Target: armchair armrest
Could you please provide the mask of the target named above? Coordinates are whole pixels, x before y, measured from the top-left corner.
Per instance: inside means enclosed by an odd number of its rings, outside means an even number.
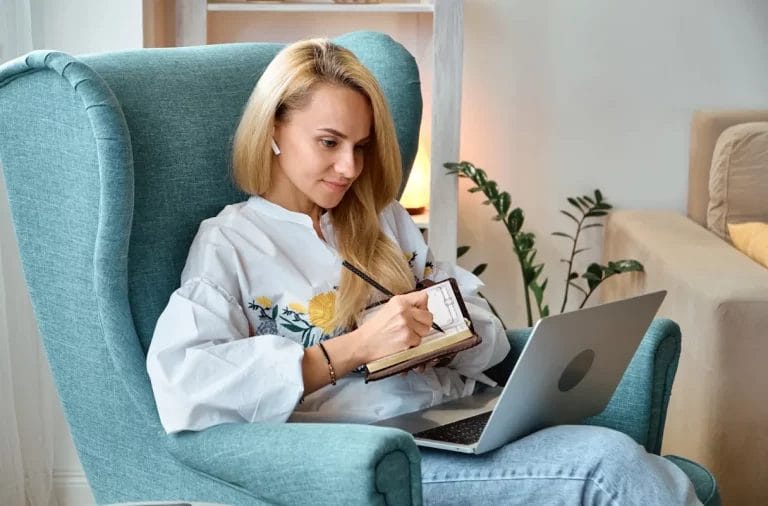
[[[655,319],[651,324],[608,405],[601,414],[585,419],[582,423],[607,427],[618,430],[628,435],[645,447],[647,451],[659,454],[660,450],[666,412],[680,351],[680,329],[673,321],[662,319]],[[488,376],[501,384],[506,382],[530,334],[531,329],[516,329],[507,332],[512,348],[505,360],[487,371]]]
[[[421,490],[420,455],[410,434],[400,430],[364,425],[342,424],[287,423],[281,424],[255,423],[251,424],[224,424],[199,432],[184,432],[167,437],[167,449],[181,463],[209,477],[226,483],[271,504],[334,504],[421,505]]]

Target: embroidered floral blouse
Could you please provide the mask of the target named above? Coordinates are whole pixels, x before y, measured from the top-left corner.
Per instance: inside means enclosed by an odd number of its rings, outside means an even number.
[[[458,354],[448,367],[427,369],[424,373],[412,372],[365,384],[361,374],[354,372],[312,393],[299,403],[303,394],[302,359],[305,348],[335,336],[331,324],[342,262],[334,245],[334,232],[329,212],[321,217],[321,229],[326,241],[319,239],[309,216],[287,210],[260,197],[252,197],[246,202],[227,206],[219,215],[202,223],[190,249],[180,284],[157,323],[146,361],[162,424],[168,433],[186,430],[200,430],[220,423],[267,421],[340,421],[365,423],[424,408],[472,392],[476,380],[491,382],[481,372],[502,360],[510,348],[500,323],[476,291],[483,285],[479,279],[459,266],[434,265],[420,231],[400,204],[395,201],[380,214],[381,229],[405,252],[416,279],[443,279],[449,276],[456,277],[482,344]]]

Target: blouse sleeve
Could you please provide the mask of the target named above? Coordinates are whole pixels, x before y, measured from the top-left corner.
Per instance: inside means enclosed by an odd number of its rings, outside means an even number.
[[[231,422],[286,421],[303,395],[302,359],[304,351],[302,346],[279,335],[264,335],[252,336],[243,309],[234,297],[215,283],[203,277],[188,278],[171,296],[168,304],[158,320],[148,353],[147,366],[162,425],[168,433],[186,430],[201,430],[213,425]]]
[[[502,361],[511,348],[501,323],[491,310],[486,300],[477,294],[484,284],[478,277],[457,265],[440,262],[435,262],[425,242],[421,232],[403,207],[395,201],[390,207],[390,215],[384,222],[394,229],[397,241],[408,258],[415,277],[419,280],[426,279],[437,281],[452,277],[456,280],[477,334],[482,338],[481,344],[468,350],[458,353],[448,367],[456,369],[464,376],[489,382],[482,372]]]

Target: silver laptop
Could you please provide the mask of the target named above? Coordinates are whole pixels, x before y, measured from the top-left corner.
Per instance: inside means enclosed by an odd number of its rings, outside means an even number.
[[[505,386],[484,389],[472,395],[415,412],[380,421],[373,425],[399,428],[413,433],[417,445],[466,453],[482,454],[545,427],[576,422],[601,412],[608,403],[667,292],[659,291],[632,298],[540,319],[536,324]]]

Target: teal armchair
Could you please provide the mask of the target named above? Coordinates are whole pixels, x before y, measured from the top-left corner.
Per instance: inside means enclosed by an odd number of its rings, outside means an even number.
[[[47,356],[78,453],[97,503],[181,499],[241,505],[264,504],[421,504],[420,455],[410,435],[398,430],[359,425],[325,424],[227,424],[196,433],[165,434],[159,421],[145,366],[145,355],[155,322],[178,282],[188,249],[200,221],[218,212],[225,205],[246,198],[233,187],[228,175],[231,138],[247,98],[259,75],[281,46],[273,44],[236,44],[187,48],[137,50],[76,58],[56,51],[34,52],[0,67],[0,156],[24,271]],[[667,401],[679,351],[680,332],[672,322],[656,321],[610,406],[601,416],[589,421],[621,429],[652,451],[659,451]],[[337,42],[353,50],[380,80],[395,119],[404,167],[410,167],[415,156],[422,106],[417,68],[411,55],[386,35],[360,31],[340,37]],[[700,482],[701,496],[716,499],[716,488],[703,468],[680,460],[679,465]],[[503,378],[516,359],[516,351],[492,372]],[[509,335],[518,346],[528,333],[519,330]]]

